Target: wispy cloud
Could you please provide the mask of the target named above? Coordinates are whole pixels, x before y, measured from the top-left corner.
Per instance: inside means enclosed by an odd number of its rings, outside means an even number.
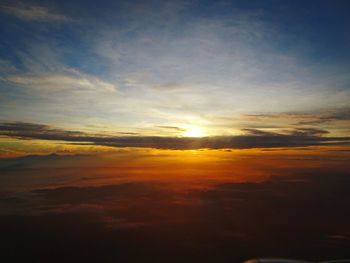
[[[0,80],[6,81],[23,87],[28,88],[44,91],[71,90],[102,91],[106,91],[113,92],[117,90],[115,85],[101,80],[95,77],[80,73],[76,71],[67,73],[53,73],[31,74],[24,74],[10,75],[6,77],[0,78]]]
[[[344,109],[340,109],[329,112],[326,114],[322,116],[319,116],[313,120],[304,120],[299,122],[299,124],[318,124],[325,123],[333,121],[346,121],[350,123],[350,108],[342,108]]]
[[[0,60],[0,69],[1,75],[3,74],[7,74],[14,73],[16,70],[16,68],[11,61],[2,59],[1,57]]]
[[[6,20],[17,38],[6,41],[14,44],[10,51],[4,50],[4,56],[17,68],[13,68],[6,62],[0,63],[0,68],[9,68],[8,72],[2,74],[1,94],[8,105],[0,105],[0,118],[4,120],[22,120],[45,123],[58,121],[64,125],[76,122],[80,126],[94,122],[107,123],[114,127],[139,127],[150,129],[161,126],[185,127],[190,125],[199,126],[212,135],[227,135],[236,134],[243,128],[265,128],[278,129],[321,126],[336,135],[348,135],[345,121],[336,127],[328,127],[336,117],[321,116],[320,109],[348,106],[350,93],[347,88],[348,78],[343,76],[341,71],[327,67],[322,63],[311,63],[305,60],[311,49],[301,36],[294,33],[300,29],[286,31],[270,19],[266,19],[272,10],[244,10],[234,3],[212,2],[206,7],[198,3],[185,1],[135,2],[112,1],[95,8],[87,3],[84,9],[77,3],[53,3],[45,6],[18,4],[1,5],[2,11],[28,21],[66,21],[72,13],[81,22],[70,23],[68,27],[52,27],[41,30],[43,26],[29,27],[28,34],[18,31],[21,27],[20,21],[7,16]],[[146,133],[142,135],[177,135],[168,128],[158,132]],[[107,92],[96,95],[95,91],[112,91],[118,88],[117,97]],[[304,111],[304,115],[280,114],[280,112]],[[65,72],[64,68],[75,68],[77,72]],[[206,16],[199,15],[205,8],[208,12]],[[240,118],[244,114],[252,114],[246,118]],[[337,120],[346,117],[337,115]],[[231,118],[226,120],[220,117],[227,116]]]
[[[20,19],[28,21],[47,22],[66,22],[71,20],[71,19],[63,14],[61,14],[47,7],[38,5],[29,5],[21,4],[16,6],[12,5],[2,6],[1,9],[6,13],[14,16]]]
[[[245,114],[240,117],[243,119],[254,121],[269,121],[273,120],[276,121],[280,120],[289,121],[292,123],[299,125],[310,124],[319,124],[326,123],[334,121],[350,121],[350,107],[341,107],[337,108],[325,110],[318,110],[317,113],[295,112],[270,113],[254,114]]]
[[[164,129],[176,131],[180,131],[181,132],[185,131],[185,129],[179,127],[173,126],[156,126],[163,129]]]

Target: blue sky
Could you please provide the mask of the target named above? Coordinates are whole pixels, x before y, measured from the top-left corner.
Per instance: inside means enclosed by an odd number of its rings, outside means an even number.
[[[203,135],[224,135],[241,134],[243,129],[258,128],[273,131],[299,127],[327,129],[334,134],[345,135],[349,133],[349,112],[350,90],[349,86],[350,34],[349,4],[345,1],[98,1],[3,1],[0,8],[0,30],[1,34],[0,47],[0,121],[5,122],[23,122],[45,124],[75,130],[109,133],[116,132],[135,132],[144,135],[157,135],[182,136],[181,131],[199,126]]]

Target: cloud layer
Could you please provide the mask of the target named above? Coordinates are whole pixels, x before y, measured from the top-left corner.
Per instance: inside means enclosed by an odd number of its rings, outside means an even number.
[[[345,258],[349,257],[350,239],[349,213],[350,195],[348,190],[350,186],[349,173],[327,169],[322,171],[317,169],[312,170],[293,168],[289,170],[285,169],[270,179],[258,182],[223,182],[203,188],[194,183],[178,184],[134,181],[100,186],[76,186],[51,188],[37,188],[29,192],[6,192],[0,194],[0,225],[4,241],[2,258],[12,261],[35,260],[55,262],[69,261],[94,262],[102,260],[106,262],[139,262],[150,258],[155,262],[179,262],[183,260],[193,262],[241,262],[245,259],[253,257],[288,257],[319,261],[334,258]],[[50,174],[51,169],[41,169],[34,172],[45,173]],[[17,176],[13,170],[10,176]],[[271,173],[276,172],[271,166]],[[11,251],[22,251],[15,254]]]
[[[295,147],[306,146],[329,145],[348,145],[350,142],[350,137],[325,137],[321,135],[327,134],[327,131],[311,128],[307,128],[295,129],[287,131],[283,134],[279,133],[274,133],[253,129],[248,129],[244,130],[247,134],[234,136],[218,136],[197,138],[181,137],[140,136],[123,136],[91,134],[79,131],[72,131],[54,128],[46,125],[16,122],[18,123],[2,123],[0,126],[0,135],[24,139],[58,140],[62,141],[80,143],[89,143],[97,145],[116,147],[138,147],[164,149],[168,149],[185,150],[206,148],[211,149],[221,149],[230,148],[235,149],[258,148]]]

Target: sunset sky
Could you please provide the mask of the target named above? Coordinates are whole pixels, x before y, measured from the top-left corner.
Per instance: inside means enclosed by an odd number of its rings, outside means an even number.
[[[151,262],[237,262],[256,257],[291,257],[315,261],[350,257],[350,1],[344,0],[178,0],[174,1],[112,0],[0,0],[0,231],[7,262],[71,262]]]
[[[1,155],[23,154],[19,139],[59,139],[63,141],[94,144],[117,144],[118,137],[132,137],[132,143],[123,143],[123,146],[143,146],[143,137],[153,136],[170,137],[239,136],[261,136],[273,134],[333,137],[348,137],[350,130],[349,92],[350,36],[347,1],[265,1],[103,1],[97,5],[95,1],[2,1],[0,8],[1,14],[0,85]],[[46,141],[47,152],[55,151],[53,144]],[[162,148],[168,148],[156,140],[155,144]],[[225,145],[218,148],[230,148],[236,145]]]

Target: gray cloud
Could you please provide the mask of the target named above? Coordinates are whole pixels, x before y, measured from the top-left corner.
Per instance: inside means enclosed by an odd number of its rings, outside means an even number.
[[[255,121],[278,120],[278,119],[295,121],[297,125],[305,125],[320,124],[329,122],[334,121],[350,121],[350,109],[345,107],[345,108],[334,109],[321,112],[317,114],[306,113],[300,112],[287,112],[277,113],[253,114],[249,114],[243,115],[244,119]]]
[[[315,120],[309,120],[301,121],[297,124],[318,124],[325,123],[333,121],[350,121],[350,109],[348,108],[344,109],[343,109],[335,111],[332,112],[324,115],[325,116],[320,116],[314,119]]]
[[[162,126],[158,126],[156,127],[169,130],[178,131],[185,131],[185,129],[175,126],[166,126],[160,125]]]
[[[318,136],[326,134],[330,133],[329,132],[325,130],[316,128],[299,128],[301,129],[296,129],[292,131],[291,132],[292,135],[298,136]]]
[[[276,133],[265,131],[257,129],[250,128],[246,128],[241,130],[245,132],[248,134],[255,136],[268,136],[277,135]]]
[[[1,9],[6,13],[12,15],[20,19],[28,21],[49,22],[66,22],[71,20],[71,19],[64,15],[56,12],[52,10],[47,7],[38,5],[28,5],[20,4],[22,5],[12,6],[14,5],[2,6]]]
[[[147,148],[170,149],[182,150],[207,148],[210,149],[220,149],[231,148],[236,149],[259,148],[292,147],[326,145],[348,145],[350,142],[350,137],[322,137],[328,131],[317,129],[298,129],[290,130],[283,134],[277,133],[272,133],[251,129],[245,129],[250,132],[246,135],[230,136],[219,136],[195,138],[185,137],[138,136],[119,136],[95,134],[91,134],[79,131],[72,131],[54,128],[50,126],[38,124],[18,122],[0,123],[0,135],[26,139],[58,140],[62,141],[80,143],[90,143],[96,145],[115,147],[138,147]]]

